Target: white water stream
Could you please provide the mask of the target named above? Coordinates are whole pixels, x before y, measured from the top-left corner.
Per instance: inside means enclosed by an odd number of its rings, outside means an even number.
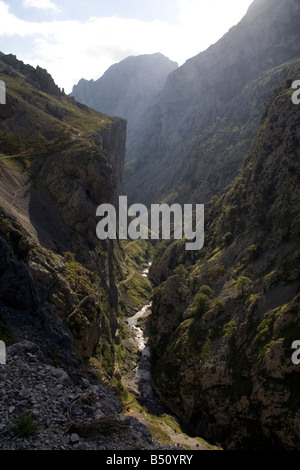
[[[142,317],[147,313],[152,304],[151,303],[142,307],[142,309],[140,310],[134,315],[126,320],[128,324],[134,331],[135,339],[139,350],[143,352],[143,351],[146,347],[146,339],[145,339],[143,330],[138,326],[138,320]]]
[[[139,320],[143,317],[149,314],[152,304],[150,303],[145,305],[136,313],[132,317],[128,317],[126,321],[133,332],[137,347],[140,352],[140,356],[135,373],[135,381],[136,381],[142,403],[147,407],[149,411],[156,412],[161,412],[165,409],[152,388],[151,367],[151,350],[149,344],[148,338],[145,337],[143,329],[139,325]],[[145,268],[142,273],[143,276],[147,277],[150,268]]]
[[[145,316],[152,313],[150,311],[152,305],[149,303],[145,305],[136,313],[131,317],[127,318],[126,322],[132,330],[135,342],[140,353],[139,360],[133,373],[134,377],[135,388],[139,396],[139,400],[147,409],[151,414],[156,415],[170,414],[156,394],[152,386],[151,367],[151,350],[148,338],[144,336],[144,331],[139,325],[139,320]],[[199,443],[199,440],[191,438],[183,433],[172,432],[172,437],[171,441],[177,446],[188,445],[190,449],[200,450],[201,449],[208,449],[205,444]],[[147,277],[149,269],[145,269],[141,274]]]

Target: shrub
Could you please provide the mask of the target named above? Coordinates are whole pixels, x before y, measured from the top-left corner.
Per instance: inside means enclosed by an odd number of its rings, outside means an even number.
[[[208,360],[210,358],[211,354],[211,342],[209,338],[207,338],[202,348],[202,350],[200,356],[202,360]]]
[[[184,265],[183,264],[179,264],[174,270],[173,273],[176,274],[185,279],[188,277],[188,271]]]
[[[233,319],[228,322],[228,323],[224,325],[223,330],[223,334],[224,338],[228,338],[228,339],[232,337],[232,336],[235,332],[236,328],[236,324],[234,320]]]
[[[203,293],[204,294],[210,298],[211,298],[212,294],[212,290],[210,286],[206,285],[202,285],[199,290],[199,293]]]
[[[225,272],[226,271],[226,267],[223,265],[215,265],[211,266],[208,266],[207,271],[209,278],[212,280],[220,278]]]
[[[233,236],[231,232],[228,232],[224,234],[222,238],[222,242],[224,246],[226,246],[230,245],[233,239]]]
[[[237,279],[236,283],[236,287],[237,289],[241,294],[243,297],[245,293],[245,287],[251,283],[252,282],[251,279],[245,276],[241,276]]]
[[[218,298],[216,298],[214,302],[215,307],[217,308],[219,312],[221,312],[225,310],[225,305],[224,301]]]
[[[211,301],[209,297],[205,294],[201,292],[196,296],[192,313],[196,315],[202,315],[206,313],[211,307]]]
[[[33,413],[30,411],[22,414],[14,419],[11,429],[13,433],[14,433],[16,437],[24,437],[35,436],[37,433],[37,426],[35,422],[34,421],[34,417]]]
[[[66,260],[66,261],[70,262],[74,262],[76,261],[75,258],[74,254],[68,251],[66,252],[64,252],[63,255]]]
[[[260,251],[259,247],[255,244],[253,244],[249,246],[248,251],[250,259],[250,260],[254,260],[258,258],[259,256]]]

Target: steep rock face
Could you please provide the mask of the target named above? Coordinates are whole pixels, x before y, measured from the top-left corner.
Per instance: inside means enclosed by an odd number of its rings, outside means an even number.
[[[279,86],[291,64],[281,67],[287,62],[299,56],[299,34],[300,6],[298,1],[292,0],[255,0],[251,6],[246,16],[221,39],[205,51],[190,60],[169,75],[165,86],[146,116],[132,144],[132,162],[127,163],[125,173],[125,188],[131,200],[150,204],[162,200],[183,203],[190,202],[207,203],[212,196],[226,187],[236,174],[256,132],[263,107],[274,87]]]
[[[119,63],[112,66],[106,71],[102,77],[95,81],[82,79],[78,84],[74,86],[71,95],[81,102],[95,109],[113,116],[119,116],[128,120],[128,137],[127,142],[128,158],[131,159],[131,143],[145,111],[150,106],[165,83],[167,76],[178,67],[177,63],[171,61],[160,53],[147,55],[135,56],[129,57]]]
[[[155,387],[161,398],[193,431],[221,443],[228,449],[297,449],[299,442],[299,366],[292,362],[292,343],[300,337],[299,296],[300,281],[299,262],[300,225],[299,212],[299,177],[300,119],[299,108],[291,102],[291,78],[276,92],[262,118],[258,136],[238,176],[222,196],[213,198],[206,211],[205,246],[199,253],[185,252],[183,244],[176,242],[161,250],[150,271],[150,277],[158,283],[166,279],[157,289],[154,298],[151,326],[154,356],[153,373]]]
[[[1,154],[0,171],[0,208],[1,212],[0,233],[3,243],[8,243],[12,251],[8,256],[16,262],[4,263],[7,246],[1,253],[2,266],[1,279],[1,299],[3,303],[2,315],[4,319],[14,315],[10,310],[30,311],[33,316],[44,310],[58,315],[66,324],[73,334],[73,344],[82,357],[88,359],[98,346],[102,336],[109,343],[116,337],[119,328],[118,319],[118,297],[114,272],[114,247],[110,241],[100,242],[96,235],[96,209],[99,204],[108,202],[117,206],[119,193],[121,193],[126,141],[126,121],[119,118],[111,118],[78,104],[59,90],[45,70],[35,69],[20,62],[14,56],[0,55],[0,77],[6,83],[7,104],[0,107],[0,150]],[[10,326],[18,338],[23,333],[13,321],[9,321]]]

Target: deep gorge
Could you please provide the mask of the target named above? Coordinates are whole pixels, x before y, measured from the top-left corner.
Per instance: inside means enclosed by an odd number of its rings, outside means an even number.
[[[300,338],[299,257],[300,252],[299,189],[300,107],[293,102],[293,84],[300,75],[299,0],[255,0],[243,20],[212,46],[180,67],[159,54],[132,58],[111,69],[105,81],[80,82],[69,97],[59,88],[45,69],[24,64],[13,55],[0,53],[0,79],[6,83],[6,105],[0,105],[0,339],[6,343],[8,363],[0,366],[0,413],[2,418],[0,441],[2,449],[24,448],[114,450],[193,448],[235,450],[297,450],[299,446],[299,366],[291,361],[291,343]],[[127,197],[130,204],[204,204],[204,243],[200,250],[187,250],[186,238],[153,240],[122,238],[100,240],[97,236],[97,207],[108,203],[118,214],[120,197]],[[140,353],[129,325],[145,305],[152,305],[139,324],[151,346],[151,365],[148,360],[148,349]],[[136,101],[138,120],[130,122],[129,140],[127,116],[112,117],[101,110],[102,92],[123,113]],[[34,420],[39,433],[29,439],[14,435],[11,427],[24,414]],[[143,87],[153,85],[153,74],[158,80],[145,107],[136,99],[137,77],[142,77]],[[143,377],[135,378],[135,368],[143,365]],[[156,397],[148,394],[150,378]],[[121,79],[124,69],[133,82]],[[137,76],[130,70],[141,64]],[[107,89],[116,82],[120,90]],[[111,80],[115,70],[118,81]]]

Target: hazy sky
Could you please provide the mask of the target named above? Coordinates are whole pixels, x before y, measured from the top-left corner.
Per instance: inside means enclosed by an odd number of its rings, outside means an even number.
[[[0,0],[0,50],[6,54],[13,53],[21,60],[34,66],[38,65],[47,69],[59,86],[69,93],[80,78],[99,78],[109,66],[131,55],[148,54],[160,52],[182,65],[186,60],[204,50],[211,44],[215,42],[243,17],[253,0],[96,0]]]

